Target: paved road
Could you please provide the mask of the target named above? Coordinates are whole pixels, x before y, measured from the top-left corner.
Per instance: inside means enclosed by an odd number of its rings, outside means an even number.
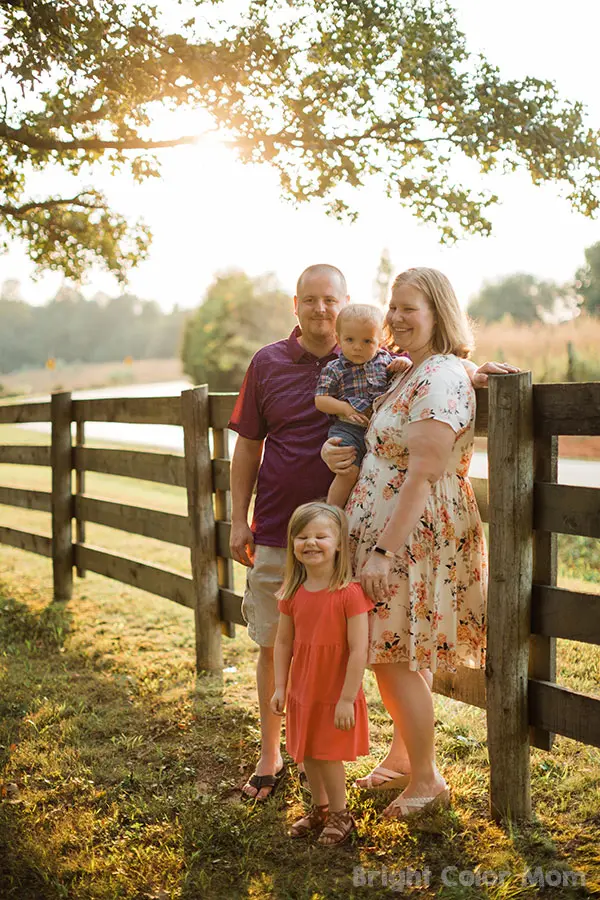
[[[183,433],[181,428],[176,426],[121,424],[92,422],[85,425],[87,439],[97,439],[126,444],[144,445],[156,449],[183,452]],[[178,396],[182,390],[189,389],[190,384],[184,381],[171,382],[142,385],[134,385],[73,392],[73,399],[87,399],[118,396],[127,397]],[[566,484],[600,487],[600,461],[561,459],[559,463],[559,482]],[[475,452],[469,473],[474,477],[487,477],[487,455],[482,452]],[[47,423],[21,427],[48,432],[50,427]],[[236,436],[231,434],[231,448]],[[49,397],[40,397],[36,400],[47,400]]]

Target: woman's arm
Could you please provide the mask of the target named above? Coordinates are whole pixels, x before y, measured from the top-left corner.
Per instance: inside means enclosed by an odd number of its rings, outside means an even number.
[[[400,550],[417,524],[423,511],[433,483],[439,479],[444,472],[457,436],[449,424],[432,419],[412,423],[407,426],[407,445],[409,453],[408,470],[397,496],[393,512],[378,540],[378,546],[393,552]],[[361,583],[365,592],[374,600],[385,599],[388,595],[388,576],[392,559],[381,554],[372,552],[361,572]]]
[[[361,685],[367,661],[368,649],[368,617],[366,612],[349,617],[347,621],[347,638],[349,649],[349,657],[347,665],[345,678],[340,697],[335,709],[334,718],[335,727],[342,730],[348,730],[355,725],[354,702]]]
[[[517,367],[508,363],[487,362],[478,367],[473,361],[465,359],[460,359],[474,387],[479,388],[486,388],[488,385],[488,374],[513,374],[522,371]]]
[[[271,702],[271,710],[278,715],[283,715],[285,709],[286,693],[289,670],[292,657],[294,633],[293,617],[280,612],[278,627],[274,649],[274,672],[275,690]]]

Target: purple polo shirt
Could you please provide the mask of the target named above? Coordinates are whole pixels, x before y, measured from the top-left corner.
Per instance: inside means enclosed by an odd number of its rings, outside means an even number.
[[[288,521],[295,508],[303,503],[326,497],[333,476],[320,457],[320,450],[328,435],[329,417],[316,409],[314,398],[317,383],[323,367],[338,356],[339,348],[326,356],[319,358],[304,350],[297,340],[301,332],[298,325],[287,339],[270,344],[257,352],[250,363],[228,426],[242,437],[252,440],[265,440],[264,452],[259,471],[252,527],[256,543],[268,546],[285,547]]]

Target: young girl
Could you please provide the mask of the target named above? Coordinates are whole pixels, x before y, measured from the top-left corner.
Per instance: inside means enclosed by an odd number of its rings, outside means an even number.
[[[373,606],[358,584],[351,582],[347,522],[343,510],[324,503],[314,502],[297,507],[289,522],[286,571],[279,597],[280,618],[274,652],[275,690],[271,702],[273,713],[284,715],[288,677],[291,668],[290,686],[287,703],[286,747],[295,762],[304,764],[314,804],[310,812],[291,826],[291,837],[303,837],[316,830],[321,832],[317,842],[328,847],[345,841],[356,825],[346,806],[344,762],[368,753],[368,722],[365,698],[361,686],[368,650],[367,613]]]

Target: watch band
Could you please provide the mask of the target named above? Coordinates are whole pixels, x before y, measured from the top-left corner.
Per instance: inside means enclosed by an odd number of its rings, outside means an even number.
[[[374,547],[374,551],[383,555],[389,558],[395,558],[395,554],[391,551],[383,548],[377,545]]]

